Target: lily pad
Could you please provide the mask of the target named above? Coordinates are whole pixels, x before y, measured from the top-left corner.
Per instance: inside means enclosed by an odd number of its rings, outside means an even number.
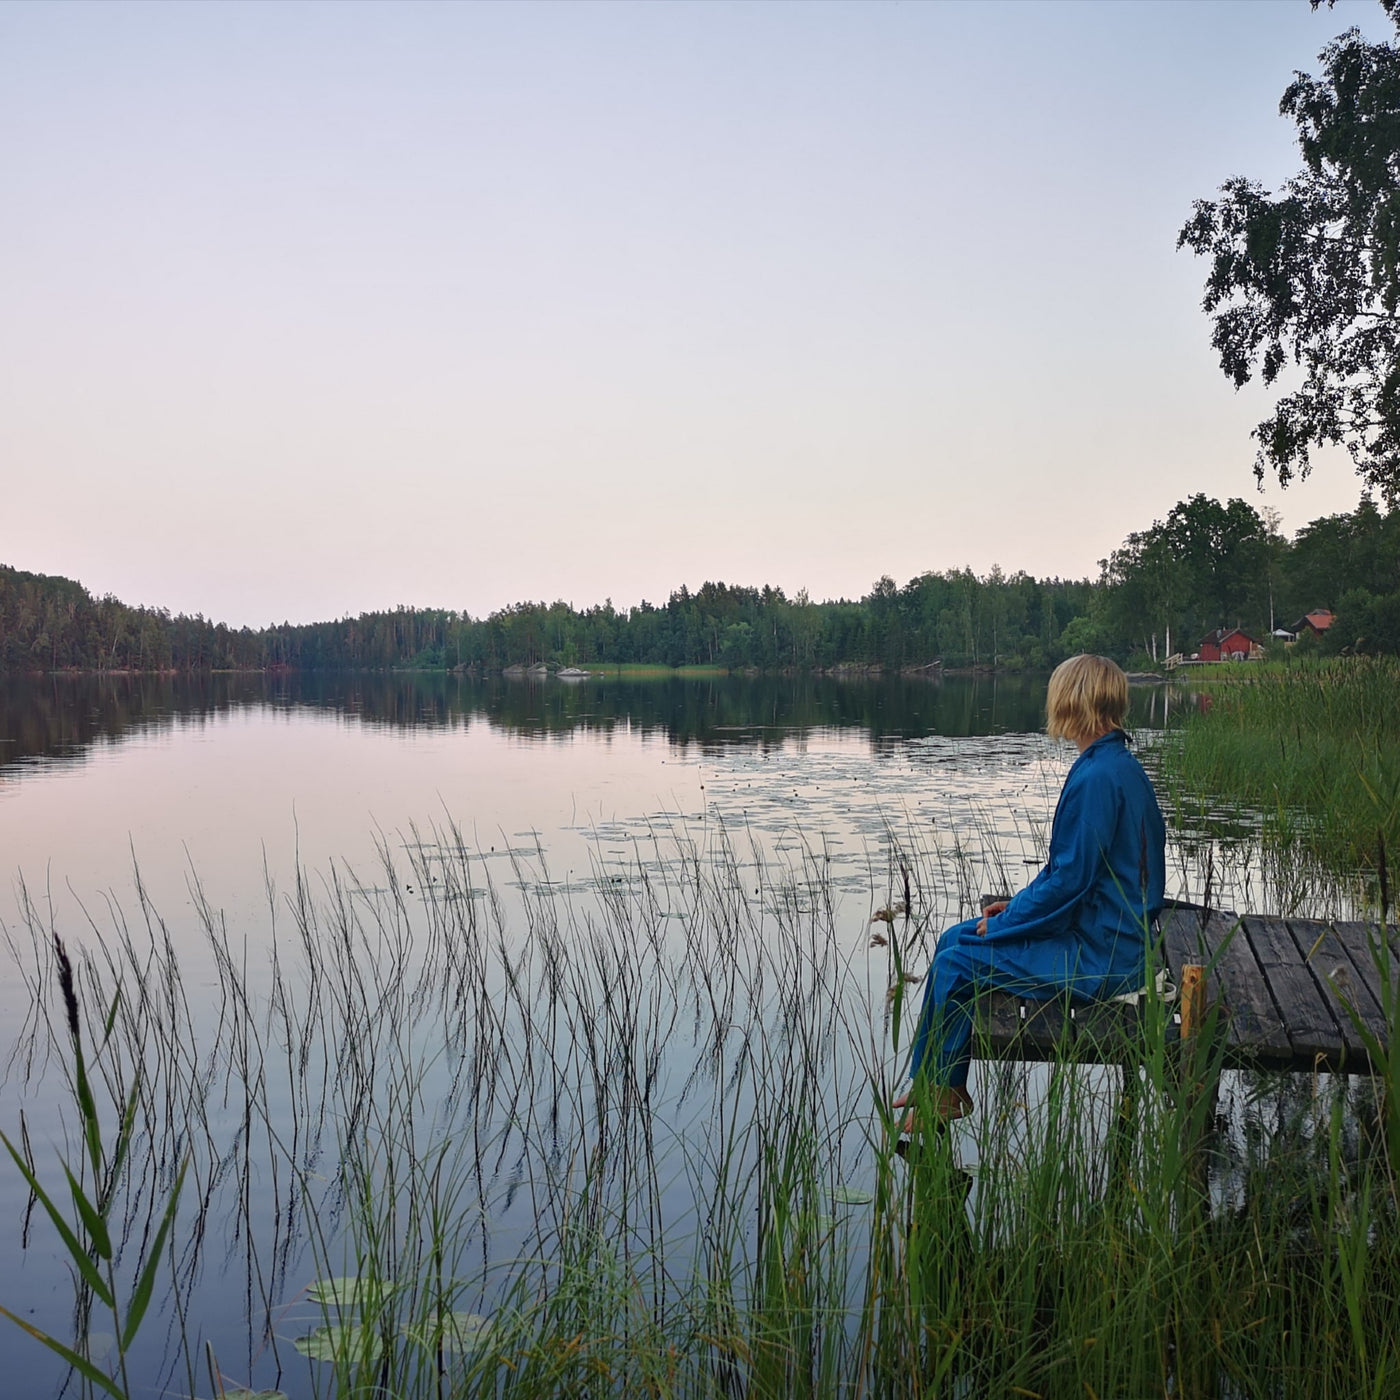
[[[307,1296],[311,1301],[327,1306],[342,1308],[352,1308],[378,1301],[385,1291],[381,1282],[357,1277],[332,1277],[317,1280],[307,1287]]]
[[[366,1362],[377,1359],[382,1352],[382,1338],[377,1329],[354,1323],[333,1323],[318,1327],[306,1335],[292,1339],[295,1349],[311,1359],[325,1362],[346,1361]]]
[[[832,1198],[835,1203],[847,1205],[865,1205],[873,1202],[873,1194],[855,1188],[844,1186],[837,1186],[832,1193]]]
[[[117,1351],[117,1339],[114,1333],[102,1331],[92,1331],[79,1341],[77,1350],[89,1360],[100,1362]]]
[[[426,1348],[435,1349],[440,1335],[443,1350],[452,1353],[466,1353],[477,1349],[483,1345],[489,1335],[492,1325],[490,1318],[466,1311],[454,1311],[442,1315],[440,1330],[436,1320],[408,1325],[403,1328],[405,1335]]]

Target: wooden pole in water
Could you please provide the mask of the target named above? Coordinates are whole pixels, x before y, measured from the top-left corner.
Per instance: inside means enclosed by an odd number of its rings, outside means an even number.
[[[1180,1076],[1182,1149],[1185,1159],[1186,1175],[1198,1200],[1203,1203],[1206,1197],[1207,1173],[1204,1148],[1210,1119],[1214,1111],[1215,1083],[1206,1083],[1209,1051],[1202,1036],[1207,1014],[1206,968],[1188,963],[1181,968],[1180,1007],[1180,1054],[1178,1072]]]
[[[1180,999],[1180,1124],[1183,1173],[1180,1201],[1182,1226],[1189,1241],[1199,1238],[1198,1229],[1210,1220],[1209,1183],[1206,1144],[1215,1107],[1216,1085],[1208,1076],[1210,1049],[1201,1033],[1207,1018],[1207,993],[1206,968],[1189,963],[1181,968]],[[1182,1368],[1183,1392],[1206,1398],[1218,1395],[1219,1367],[1208,1342],[1197,1336],[1189,1347],[1178,1345],[1178,1366]]]

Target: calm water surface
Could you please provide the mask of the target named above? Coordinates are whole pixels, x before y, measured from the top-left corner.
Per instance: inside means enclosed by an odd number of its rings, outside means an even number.
[[[555,876],[586,880],[621,851],[618,843],[667,827],[721,821],[777,835],[786,827],[836,842],[844,863],[859,863],[886,822],[940,812],[954,797],[995,804],[1013,780],[1059,767],[1061,757],[1039,737],[1044,680],[1014,678],[920,682],[748,681],[540,684],[356,676],[273,680],[218,676],[199,682],[149,679],[9,681],[0,685],[0,851],[6,871],[71,915],[77,901],[131,888],[133,860],[158,903],[183,900],[191,871],[220,905],[242,909],[263,899],[262,865],[283,874],[296,858],[315,870],[334,860],[372,869],[380,845],[398,846],[413,829],[452,823],[482,852],[542,848]],[[1144,712],[1160,699],[1154,690],[1141,696]]]
[[[822,1062],[857,1097],[882,1036],[889,956],[870,941],[871,911],[901,894],[900,864],[911,868],[925,931],[961,915],[982,890],[1015,886],[1042,858],[1049,816],[1070,755],[1041,736],[1043,679],[948,678],[942,682],[771,680],[544,683],[357,677],[57,680],[0,682],[0,920],[17,956],[0,989],[0,1024],[7,1044],[22,1040],[31,1003],[32,939],[56,928],[73,946],[103,952],[166,939],[182,966],[195,1028],[214,1012],[210,917],[239,957],[254,995],[268,993],[273,944],[286,959],[287,899],[301,871],[318,899],[353,885],[365,910],[397,888],[405,925],[428,939],[454,868],[468,872],[456,894],[531,940],[541,907],[554,919],[642,892],[660,920],[656,956],[692,957],[661,946],[687,921],[686,874],[719,860],[753,896],[755,927],[778,939],[816,873],[832,893],[822,961],[845,1017]],[[316,1269],[278,1188],[255,1178],[249,1190],[268,1194],[245,1218],[213,1211],[208,1231],[276,1235],[255,1289],[250,1257],[220,1239],[198,1268],[191,1307],[201,1335],[215,1337],[236,1378],[310,1394],[250,1318],[271,1312],[278,1331]],[[72,1335],[72,1289],[46,1221],[30,1218],[15,1172],[0,1170],[7,1267],[0,1275],[0,1300],[60,1335]],[[0,1122],[13,1138],[22,1110],[42,1176],[58,1172],[50,1143],[72,1138],[60,1073],[11,1060],[0,1097]],[[670,1106],[679,1145],[708,1131],[714,1102],[694,1096],[699,1034],[671,1031],[655,1090]],[[535,1222],[516,1167],[481,1195],[497,1226],[482,1255],[527,1246]],[[13,1329],[0,1331],[0,1371],[40,1395],[62,1381],[39,1347]],[[144,1357],[154,1392],[189,1393],[168,1357],[169,1300]],[[212,1110],[211,1131],[243,1144],[245,1175],[259,1176],[228,1095]],[[1135,691],[1135,725],[1160,726],[1163,692]],[[589,1114],[556,1082],[553,1115]],[[856,1123],[843,1147],[857,1172],[865,1129]],[[293,1113],[298,1088],[275,1091],[269,1111]],[[750,1016],[767,1015],[769,993],[751,991]]]

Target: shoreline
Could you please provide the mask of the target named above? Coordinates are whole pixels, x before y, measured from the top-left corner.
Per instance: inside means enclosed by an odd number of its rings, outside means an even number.
[[[898,678],[936,682],[945,677],[969,678],[1049,674],[1051,667],[1000,667],[988,664],[946,666],[939,662],[893,668],[880,663],[842,662],[828,666],[759,668],[699,664],[674,666],[657,663],[617,663],[593,662],[565,667],[517,664],[491,669],[469,665],[446,667],[345,667],[301,668],[284,666],[257,668],[71,668],[0,671],[0,680],[109,679],[245,676],[279,677],[328,675],[439,676],[476,679],[539,680],[632,679],[821,678],[857,680]],[[1179,677],[1159,673],[1134,671],[1126,673],[1130,684],[1164,683]]]

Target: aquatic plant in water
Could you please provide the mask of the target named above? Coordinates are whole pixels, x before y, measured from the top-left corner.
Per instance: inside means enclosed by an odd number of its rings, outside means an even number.
[[[991,882],[968,846],[946,865],[938,848],[892,832],[881,890],[857,911],[841,901],[817,852],[798,850],[780,867],[728,839],[664,850],[588,898],[555,893],[545,870],[520,868],[504,889],[456,831],[415,840],[407,875],[389,858],[371,886],[340,870],[268,896],[268,961],[258,964],[194,887],[205,946],[180,952],[149,903],[77,955],[72,981],[105,994],[73,1027],[46,1014],[58,952],[37,910],[11,946],[36,1004],[13,1063],[35,1067],[67,1039],[102,1046],[91,1116],[71,1075],[78,1125],[131,1122],[124,1154],[96,1158],[115,1188],[83,1188],[113,1239],[167,1240],[141,1260],[169,1259],[170,1289],[149,1294],[160,1332],[105,1392],[158,1388],[196,1395],[202,1340],[233,1297],[249,1310],[239,1378],[295,1396],[463,1397],[513,1395],[829,1396],[1234,1394],[1263,1397],[1387,1395],[1400,1377],[1400,1231],[1384,1136],[1366,1081],[1221,1079],[1227,1114],[1182,1089],[1184,1072],[1213,1079],[1210,1039],[1183,1070],[1165,1032],[1171,1009],[1150,997],[1141,1056],[1130,1066],[979,1064],[977,1116],[896,1156],[886,1104],[901,1065],[886,993],[921,972],[948,893]],[[184,1164],[179,1219],[155,1163]],[[874,904],[890,910],[886,947],[869,946]]]
[[[57,1231],[77,1282],[77,1335],[72,1346],[0,1305],[1,1313],[63,1360],[84,1381],[121,1400],[131,1395],[127,1358],[148,1309],[185,1176],[186,1164],[181,1162],[170,1185],[129,1293],[123,1300],[117,1277],[120,1240],[114,1203],[125,1172],[135,1132],[141,1084],[139,1067],[133,1070],[130,1091],[121,1110],[115,1142],[107,1149],[83,1045],[82,1025],[72,964],[62,940],[54,933],[53,948],[71,1055],[70,1086],[79,1115],[84,1149],[77,1175],[66,1162],[63,1166],[73,1213],[67,1217],[41,1182],[28,1153],[22,1153],[4,1133],[0,1138],[31,1192]],[[114,993],[96,1055],[100,1062],[121,1006],[120,991]],[[90,1324],[93,1303],[105,1308],[113,1330],[105,1335]],[[111,1367],[100,1365],[110,1357]]]
[[[1270,912],[1285,912],[1306,902],[1310,891],[1357,877],[1359,901],[1376,911],[1389,902],[1386,863],[1400,847],[1400,661],[1387,657],[1357,657],[1283,667],[1253,667],[1200,675],[1194,682],[1200,704],[1177,710],[1186,718],[1153,749],[1156,776],[1175,808],[1209,835],[1227,831],[1232,821],[1252,827],[1284,900]]]

